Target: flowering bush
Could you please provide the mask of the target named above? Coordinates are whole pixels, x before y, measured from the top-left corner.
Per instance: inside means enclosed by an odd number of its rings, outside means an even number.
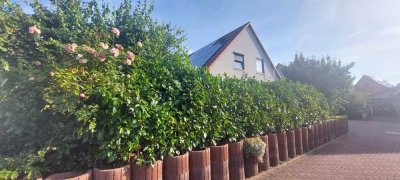
[[[99,6],[96,1],[87,1],[82,5],[80,1],[56,0],[57,5],[55,9],[49,9],[36,2],[30,4],[34,11],[34,15],[26,15],[18,5],[8,2],[1,3],[0,14],[0,66],[0,142],[0,166],[1,174],[17,174],[19,178],[32,178],[56,172],[85,169],[98,164],[106,164],[103,166],[112,166],[112,164],[98,163],[95,157],[97,144],[90,144],[93,135],[83,136],[80,130],[82,121],[78,121],[74,113],[67,113],[46,105],[53,104],[46,99],[50,81],[60,79],[60,72],[65,68],[75,73],[73,67],[77,68],[81,74],[85,67],[92,67],[98,61],[106,61],[106,54],[97,54],[96,59],[90,55],[95,52],[90,47],[98,47],[102,40],[105,53],[109,54],[111,43],[117,47],[119,43],[125,47],[132,47],[130,52],[137,52],[136,44],[142,44],[140,48],[142,57],[151,58],[156,56],[169,57],[173,56],[173,52],[182,47],[180,43],[185,39],[181,36],[181,30],[172,27],[168,24],[159,24],[150,18],[152,6],[139,2],[132,14],[131,2],[126,1],[118,8],[111,12],[107,5]],[[133,60],[133,54],[119,50],[121,60],[127,64]],[[80,91],[73,101],[78,97],[81,106],[84,99],[90,99],[90,93]],[[120,29],[120,33],[118,37],[111,31],[113,27]],[[111,14],[115,14],[115,19],[110,19]],[[129,58],[124,58],[123,53],[128,54]],[[84,47],[88,47],[87,52],[83,52]],[[7,179],[10,177],[6,176],[1,178]],[[67,107],[72,107],[73,102]],[[127,30],[122,32],[121,28]]]
[[[259,162],[263,162],[263,157],[265,153],[265,149],[266,145],[259,137],[255,137],[253,138],[249,138],[244,140],[243,149],[246,155],[247,156],[251,155],[256,157]]]
[[[141,87],[146,89],[146,85],[140,86],[141,82],[138,81],[141,72],[134,70],[140,67],[141,57],[136,55],[131,51],[125,51],[122,45],[110,45],[100,42],[98,46],[92,47],[69,44],[65,45],[65,51],[70,54],[63,62],[61,68],[57,68],[53,71],[54,75],[51,79],[50,86],[46,88],[45,97],[48,103],[47,108],[61,113],[74,115],[77,119],[80,125],[78,128],[79,135],[90,140],[90,144],[95,144],[95,149],[102,149],[101,151],[97,151],[95,159],[108,159],[109,163],[117,160],[117,164],[127,162],[131,154],[139,149],[139,139],[135,132],[139,132],[141,128],[139,122],[141,117],[135,118],[137,111],[145,111],[144,107],[140,106],[141,102],[145,95],[141,96]],[[103,47],[110,46],[110,49]],[[137,97],[132,97],[135,93]]]

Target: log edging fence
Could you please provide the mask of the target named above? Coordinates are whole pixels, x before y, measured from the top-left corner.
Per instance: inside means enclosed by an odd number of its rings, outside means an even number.
[[[327,122],[315,124],[293,130],[260,136],[263,141],[267,144],[265,154],[263,158],[265,164],[256,163],[254,157],[246,156],[243,151],[243,141],[217,146],[213,146],[201,151],[194,151],[188,152],[180,156],[170,157],[163,160],[159,160],[152,166],[137,166],[132,158],[130,164],[119,168],[103,170],[97,169],[90,170],[84,173],[71,172],[59,173],[48,176],[44,180],[57,180],[61,179],[74,180],[163,180],[173,179],[184,180],[190,180],[233,179],[242,179],[256,175],[260,172],[268,170],[270,166],[274,167],[279,165],[279,161],[288,161],[288,155],[290,154],[291,158],[316,148],[343,135],[348,132],[348,120],[331,120]],[[292,146],[288,149],[288,143]]]

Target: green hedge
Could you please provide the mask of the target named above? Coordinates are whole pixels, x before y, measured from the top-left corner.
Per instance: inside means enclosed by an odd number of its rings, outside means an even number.
[[[152,164],[155,160],[170,156],[179,155],[193,149],[200,149],[205,147],[239,140],[248,137],[300,127],[326,118],[329,111],[327,103],[323,95],[313,88],[302,84],[284,80],[273,82],[262,82],[246,76],[240,79],[227,77],[212,76],[206,69],[190,67],[188,60],[183,53],[178,52],[168,57],[157,56],[153,59],[143,59],[138,54],[132,66],[125,66],[121,64],[124,56],[116,58],[109,55],[110,60],[100,64],[88,54],[84,54],[84,47],[78,47],[76,54],[81,53],[94,64],[81,64],[72,59],[73,65],[59,67],[46,92],[50,108],[58,112],[74,115],[78,119],[79,125],[79,133],[83,139],[88,139],[95,152],[92,158],[93,165],[106,164],[113,166],[118,166],[128,161],[132,152],[136,156],[138,164]],[[85,91],[86,98],[79,99],[78,94]],[[101,160],[108,160],[107,164]]]
[[[152,7],[139,3],[132,15],[130,2],[125,1],[121,7],[111,13],[108,8],[99,9],[95,0],[80,7],[80,1],[65,1],[54,12],[34,2],[35,15],[25,15],[17,5],[6,3],[1,10],[3,16],[13,16],[12,22],[1,18],[1,27],[5,26],[7,30],[0,44],[2,49],[7,49],[1,55],[2,67],[0,73],[1,83],[0,138],[3,143],[0,147],[0,178],[21,177],[32,178],[57,172],[73,170],[82,170],[94,167],[107,168],[120,166],[126,164],[131,156],[136,156],[138,164],[150,164],[159,159],[184,153],[190,150],[236,141],[244,138],[282,131],[303,126],[326,119],[330,111],[324,96],[313,87],[284,80],[272,82],[260,82],[251,77],[236,78],[211,75],[207,69],[191,67],[186,54],[181,45],[182,40],[181,31],[173,28],[168,24],[160,24],[152,20],[150,14]],[[134,52],[136,56],[131,65],[125,64],[129,51]],[[74,52],[66,53],[65,46],[74,42],[78,44]],[[41,30],[41,34],[30,34],[27,29],[35,25]],[[90,53],[89,47],[105,55],[106,61],[100,61],[99,54]],[[119,48],[120,54],[116,57],[109,51],[112,47]],[[117,27],[122,31],[119,36],[111,32],[111,27]],[[106,43],[110,46],[107,50],[99,46],[100,42]],[[115,20],[107,19],[111,14],[115,14]],[[76,59],[87,59],[86,64]],[[136,43],[142,40],[143,48]]]

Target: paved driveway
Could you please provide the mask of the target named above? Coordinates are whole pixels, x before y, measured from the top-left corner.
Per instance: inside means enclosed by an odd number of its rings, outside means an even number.
[[[281,180],[296,179],[308,180],[317,179],[333,179],[344,180],[348,179],[354,180],[358,179],[362,180],[371,179],[377,180],[392,179],[400,179],[400,117],[381,117],[374,118],[368,121],[349,121],[349,133],[305,155],[296,158],[283,165],[279,166],[252,178],[252,180],[271,179],[277,179]]]

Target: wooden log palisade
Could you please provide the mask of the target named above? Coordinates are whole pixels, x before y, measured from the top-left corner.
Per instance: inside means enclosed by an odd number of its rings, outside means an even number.
[[[288,157],[293,158],[303,153],[316,148],[327,142],[339,137],[348,132],[348,120],[331,120],[326,122],[313,124],[308,126],[282,132],[260,136],[261,140],[266,144],[265,153],[263,157],[263,163],[258,162],[257,158],[251,155],[245,155],[243,149],[243,141],[234,142],[218,146],[213,146],[196,151],[190,151],[179,156],[168,157],[163,160],[158,160],[152,165],[146,165],[138,166],[132,157],[130,164],[119,168],[111,169],[99,169],[95,168],[83,173],[71,172],[57,173],[46,177],[45,180],[57,180],[61,179],[74,180],[166,180],[226,180],[241,180],[258,174],[258,173],[279,165],[279,161],[288,161]]]

